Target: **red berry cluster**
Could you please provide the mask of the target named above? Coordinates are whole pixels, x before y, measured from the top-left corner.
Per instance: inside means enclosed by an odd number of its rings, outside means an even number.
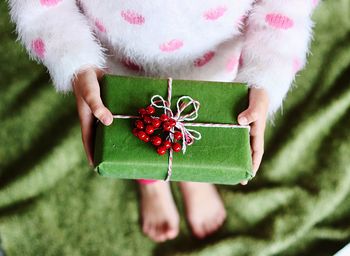
[[[151,142],[157,149],[157,153],[160,155],[164,155],[168,149],[172,148],[174,152],[179,152],[181,149],[181,145],[178,141],[182,139],[182,133],[179,131],[174,131],[173,136],[176,142],[172,142],[168,139],[166,139],[171,131],[171,129],[175,127],[176,121],[165,114],[161,114],[160,117],[155,116],[156,112],[155,108],[151,105],[144,108],[139,109],[140,118],[135,121],[135,127],[132,132],[137,137],[141,140],[145,142]]]

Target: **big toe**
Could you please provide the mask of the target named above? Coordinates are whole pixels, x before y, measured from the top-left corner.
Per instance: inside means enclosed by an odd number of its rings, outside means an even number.
[[[211,222],[205,223],[204,228],[205,232],[205,236],[208,236],[212,234],[217,231],[220,227],[221,225],[221,221],[219,222],[218,220],[214,220]]]
[[[219,223],[221,226],[226,219],[227,217],[227,214],[225,208],[223,207],[221,212],[219,216],[221,217],[219,218],[218,219]]]
[[[194,236],[200,239],[204,238],[206,236],[205,223],[201,222],[202,221],[196,220],[191,219],[189,220],[191,229]]]
[[[210,221],[206,227],[207,233],[210,234],[218,230],[223,224],[226,219],[226,212],[224,208],[222,208],[214,218],[213,216],[211,223]]]
[[[216,214],[209,217],[209,216],[200,220],[193,218],[190,217],[189,220],[192,231],[192,232],[196,238],[202,239],[216,232],[223,224],[226,218],[226,212],[224,208],[221,211]]]

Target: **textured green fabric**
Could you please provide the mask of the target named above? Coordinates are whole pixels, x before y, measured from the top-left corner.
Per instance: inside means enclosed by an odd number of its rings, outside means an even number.
[[[189,236],[183,216],[182,202],[177,187],[173,186],[176,200],[181,212],[181,233],[177,239],[169,243],[155,244],[143,236],[139,228],[139,220],[136,184],[131,181],[104,178],[87,168],[80,137],[80,131],[73,97],[58,95],[53,89],[44,68],[31,62],[19,44],[15,43],[14,27],[10,25],[5,1],[0,2],[0,227],[1,245],[9,255],[138,255],[211,255],[229,256],[310,255],[324,256],[330,255],[350,241],[350,120],[350,0],[326,0],[315,13],[316,29],[312,50],[306,70],[299,74],[295,88],[289,93],[283,108],[283,115],[278,114],[274,126],[269,125],[267,129],[264,161],[258,174],[247,186],[219,186],[228,211],[228,218],[222,230],[208,241],[196,241]]]
[[[250,150],[249,133],[248,129],[237,128],[189,127],[201,133],[202,139],[189,146],[185,155],[181,153],[173,153],[172,175],[171,181],[194,181],[224,184],[235,184],[252,177],[252,167]],[[115,119],[112,125],[107,127],[98,122],[95,144],[95,160],[96,168],[101,175],[119,178],[135,179],[140,178],[165,180],[168,164],[168,155],[158,156],[153,145],[144,143],[137,138],[131,133],[135,119]],[[237,115],[248,107],[248,87],[243,84],[208,82],[196,81],[173,80],[172,87],[171,109],[176,113],[176,102],[182,96],[187,95],[200,102],[199,117],[193,122],[228,124],[237,124]],[[132,78],[117,76],[106,76],[101,86],[103,103],[115,114],[136,115],[139,108],[144,107],[150,104],[150,100],[153,95],[160,95],[167,100],[167,80],[163,79],[132,77]]]

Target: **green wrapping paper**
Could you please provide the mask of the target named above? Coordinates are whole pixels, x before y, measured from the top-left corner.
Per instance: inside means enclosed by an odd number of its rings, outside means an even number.
[[[221,184],[236,184],[242,181],[252,178],[252,169],[249,130],[244,128],[194,127],[188,127],[201,133],[202,139],[188,146],[185,154],[174,152],[173,159],[171,181],[188,181],[205,182]],[[114,119],[113,124],[107,127],[97,122],[96,131],[94,161],[97,172],[103,176],[127,179],[154,179],[163,180],[167,177],[168,161],[168,155],[159,156],[151,143],[146,143],[140,140],[132,134],[135,119]],[[210,123],[237,124],[237,115],[248,107],[248,88],[245,84],[218,82],[173,80],[172,89],[171,109],[176,113],[176,101],[182,96],[187,95],[200,102],[199,117],[193,122]],[[113,114],[130,115],[138,115],[138,109],[149,105],[151,97],[157,94],[167,100],[167,79],[136,77],[106,76],[101,84],[101,96],[104,103]]]

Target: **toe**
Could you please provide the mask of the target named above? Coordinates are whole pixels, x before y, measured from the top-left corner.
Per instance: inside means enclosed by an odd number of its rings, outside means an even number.
[[[227,216],[226,210],[223,208],[219,216],[220,216],[219,220],[220,218],[220,225],[222,225],[225,220],[226,220]]]
[[[208,222],[204,224],[203,227],[204,232],[205,236],[206,236],[210,235],[213,231],[213,223],[210,223]]]
[[[157,242],[164,242],[166,239],[166,231],[165,224],[167,223],[160,223],[157,225],[156,232],[156,236]]]
[[[225,220],[225,216],[223,213],[219,215],[218,216],[215,220],[214,223],[214,227],[215,231],[222,227],[223,225]]]
[[[178,234],[178,230],[174,229],[169,229],[166,233],[166,235],[167,239],[171,239],[169,240],[176,238]]]
[[[223,217],[219,216],[221,217],[218,217],[215,221],[215,225],[217,229],[221,227],[224,221]]]
[[[169,239],[173,239],[178,235],[179,231],[178,225],[174,224],[168,223],[166,229],[165,234],[168,240]]]
[[[152,240],[156,242],[158,242],[159,238],[157,230],[157,226],[156,223],[149,223],[145,230],[146,231],[145,234]]]
[[[215,222],[214,227],[215,231],[219,230],[223,224],[223,220],[222,219],[219,221]]]
[[[208,236],[214,233],[219,227],[219,225],[215,222],[214,218],[213,220],[207,223],[204,228],[205,228],[205,232],[206,236]]]
[[[143,222],[142,223],[142,229],[143,233],[147,235],[150,231],[151,227],[151,223],[146,221],[145,221]]]
[[[191,223],[193,224],[191,226],[192,232],[197,238],[201,239],[205,237],[206,233],[204,228],[204,224],[201,223],[196,221],[192,221]]]

